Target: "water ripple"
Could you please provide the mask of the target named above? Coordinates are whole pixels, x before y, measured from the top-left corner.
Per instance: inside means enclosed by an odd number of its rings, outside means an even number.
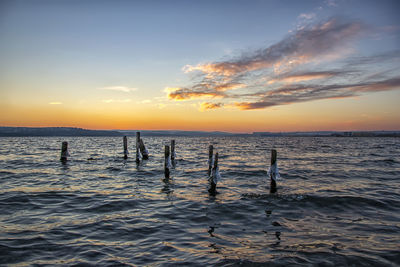
[[[150,160],[135,164],[133,138],[129,140],[130,157],[125,161],[122,157],[122,138],[94,137],[24,137],[20,138],[0,138],[0,265],[44,265],[133,266],[144,265],[167,266],[223,266],[350,265],[391,266],[400,264],[399,242],[400,222],[400,144],[397,138],[236,138],[231,137],[211,138],[175,137],[177,158],[169,179],[165,179],[163,172],[163,146],[170,143],[170,137],[143,137],[150,154]],[[211,197],[207,191],[207,164],[209,143],[219,154],[220,171],[222,178],[217,187],[219,194]],[[282,178],[278,183],[278,193],[270,194],[267,173],[271,148],[278,149],[278,162]],[[71,159],[63,165],[59,160],[59,151],[62,141],[69,141]]]

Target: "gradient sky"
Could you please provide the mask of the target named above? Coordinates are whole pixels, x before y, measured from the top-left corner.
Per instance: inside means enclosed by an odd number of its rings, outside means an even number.
[[[400,130],[400,1],[339,0],[321,1],[104,1],[53,0],[9,1],[0,0],[0,126],[68,126],[95,129],[140,129],[219,130],[236,132],[275,131],[355,130]]]

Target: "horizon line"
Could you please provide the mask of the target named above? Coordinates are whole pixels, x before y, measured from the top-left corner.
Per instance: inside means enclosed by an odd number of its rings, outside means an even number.
[[[237,134],[243,134],[266,133],[303,133],[326,132],[400,132],[400,129],[396,130],[390,130],[384,129],[376,130],[378,129],[372,130],[304,130],[282,131],[270,131],[266,130],[260,131],[238,132],[223,130],[192,130],[170,129],[100,129],[86,128],[75,126],[6,126],[0,125],[0,128],[71,128],[87,130],[100,131],[120,131],[118,132],[125,131],[155,131],[153,132],[162,131],[169,131],[192,132],[203,132],[208,133],[217,132]]]

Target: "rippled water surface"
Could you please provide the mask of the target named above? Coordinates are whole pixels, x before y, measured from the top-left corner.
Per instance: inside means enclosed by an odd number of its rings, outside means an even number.
[[[137,165],[134,159],[133,138],[129,139],[130,159],[122,160],[122,138],[112,137],[54,137],[0,138],[0,264],[22,266],[35,264],[62,265],[86,264],[100,266],[113,265],[171,265],[224,266],[269,264],[378,265],[400,265],[400,138],[196,138],[176,137],[176,152],[178,160],[169,180],[164,180],[163,167],[164,146],[172,138],[160,137],[143,137],[151,158]],[[208,147],[211,143],[219,153],[221,180],[217,186],[219,194],[210,197],[207,191],[207,167]],[[278,181],[278,193],[270,195],[267,174],[271,148],[277,149],[279,166],[282,179]],[[59,161],[61,141],[69,141],[70,159],[65,165]]]

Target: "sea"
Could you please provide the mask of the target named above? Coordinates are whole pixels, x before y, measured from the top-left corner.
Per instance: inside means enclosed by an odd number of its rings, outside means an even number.
[[[124,161],[122,137],[0,137],[0,266],[292,266],[297,265],[316,266],[400,266],[400,138],[335,137],[143,137],[143,140],[151,158],[136,164],[134,137],[128,137],[129,157]],[[214,145],[214,151],[219,153],[219,169],[221,177],[217,184],[217,195],[210,195],[208,191],[208,145]],[[271,149],[276,149],[278,166],[281,177],[277,181],[277,193],[270,193],[270,182],[267,172],[270,165]],[[176,158],[167,180],[164,175],[164,146],[170,144],[172,138],[176,143]],[[67,162],[60,162],[60,150],[62,141],[67,141],[70,155]]]

